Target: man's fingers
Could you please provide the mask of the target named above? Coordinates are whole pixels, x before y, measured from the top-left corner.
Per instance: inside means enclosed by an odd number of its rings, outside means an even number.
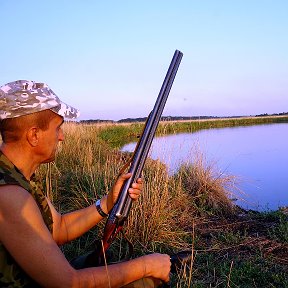
[[[138,199],[141,194],[141,190],[137,189],[129,188],[129,196],[134,200]]]
[[[132,173],[123,173],[123,175],[122,173],[118,179],[121,179],[123,181],[129,179],[132,175]]]
[[[129,196],[130,196],[132,200],[137,200],[141,194],[143,187],[143,180],[140,178],[138,178],[136,182],[132,183],[131,188],[129,188],[128,193],[129,191]],[[122,186],[124,182],[132,176],[132,173],[122,173],[118,178],[115,186],[120,188],[120,186]]]

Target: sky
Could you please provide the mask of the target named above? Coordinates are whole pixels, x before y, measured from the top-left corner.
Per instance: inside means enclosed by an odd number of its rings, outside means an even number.
[[[164,110],[163,116],[224,116],[268,114],[288,112],[288,0],[282,0],[153,0],[138,1],[56,0],[0,0],[0,27],[1,31],[0,58],[0,86],[12,81],[23,79],[46,83],[65,102],[81,111],[80,120],[97,119],[119,120],[125,118],[135,118],[147,116],[153,107],[175,50],[180,50],[184,55]]]

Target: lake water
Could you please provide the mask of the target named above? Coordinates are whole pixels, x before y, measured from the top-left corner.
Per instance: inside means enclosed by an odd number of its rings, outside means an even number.
[[[237,199],[237,203],[244,208],[261,211],[266,210],[275,210],[282,206],[288,206],[288,177],[287,173],[288,159],[287,147],[288,141],[288,123],[283,123],[279,124],[274,124],[204,130],[194,133],[186,133],[154,138],[150,151],[150,157],[154,159],[158,159],[166,164],[171,174],[175,172],[182,163],[193,163],[194,154],[200,151],[205,157],[207,163],[215,163],[217,169],[224,173],[237,176],[240,184],[237,186],[244,192],[241,196],[244,200]],[[132,151],[136,148],[134,143],[123,146],[122,151]]]

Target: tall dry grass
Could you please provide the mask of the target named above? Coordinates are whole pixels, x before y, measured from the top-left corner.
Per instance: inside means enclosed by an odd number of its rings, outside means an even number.
[[[205,163],[204,156],[196,152],[194,164],[182,166],[177,173],[171,176],[167,171],[166,167],[161,162],[148,159],[143,172],[144,186],[143,193],[139,200],[133,204],[129,218],[125,226],[126,237],[134,244],[134,256],[155,251],[169,253],[173,253],[182,250],[191,250],[192,254],[194,250],[195,235],[193,227],[197,221],[202,221],[205,214],[214,215],[232,215],[234,211],[234,206],[229,198],[235,183],[234,177],[222,175],[215,166]],[[109,192],[121,168],[130,156],[110,147],[106,142],[100,139],[99,133],[103,132],[104,126],[70,123],[64,123],[65,140],[61,145],[55,162],[41,168],[39,172],[45,181],[48,195],[58,209],[62,213],[85,207],[91,204],[97,199]],[[103,228],[105,223],[102,223],[78,239],[73,241],[62,248],[66,257],[70,259],[91,249],[96,238],[101,238]],[[180,271],[174,287],[190,287],[192,274],[191,269],[193,265],[193,256],[190,265]],[[120,246],[124,241],[120,236],[118,242],[112,248],[116,254],[121,250],[125,250],[126,245]]]
[[[166,168],[161,162],[148,159],[143,172],[144,186],[143,194],[137,202],[133,204],[125,229],[128,238],[134,243],[135,255],[156,251],[173,253],[185,249],[193,249],[194,238],[193,225],[205,214],[234,214],[234,206],[229,198],[235,183],[234,177],[223,175],[212,165],[205,163],[203,155],[200,153],[195,156],[194,164],[183,165],[175,175],[169,175]],[[55,163],[50,164],[38,171],[46,180],[48,194],[54,204],[62,213],[85,207],[109,192],[119,171],[129,156],[111,148],[104,141],[99,138],[99,133],[106,127],[94,125],[81,125],[74,123],[66,123],[64,126],[65,140],[61,145]],[[92,248],[95,238],[101,238],[104,222],[79,239],[72,242],[62,249],[68,258],[72,258]],[[192,280],[181,276],[181,282],[185,278],[188,282]]]

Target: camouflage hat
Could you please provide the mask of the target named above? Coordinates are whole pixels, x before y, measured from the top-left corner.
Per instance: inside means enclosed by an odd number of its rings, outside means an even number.
[[[13,118],[49,109],[56,113],[65,118],[72,119],[79,117],[80,114],[78,110],[62,102],[52,90],[44,83],[37,83],[34,81],[22,80],[18,80],[13,82],[8,83],[0,87],[0,119]]]

